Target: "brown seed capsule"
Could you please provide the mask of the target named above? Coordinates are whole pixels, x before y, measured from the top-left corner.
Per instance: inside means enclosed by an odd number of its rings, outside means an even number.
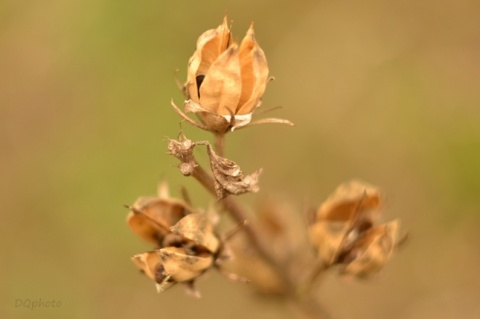
[[[159,292],[164,291],[176,283],[184,283],[188,284],[189,291],[194,291],[193,295],[198,297],[199,293],[194,290],[193,281],[214,265],[215,260],[219,256],[220,242],[214,233],[212,224],[205,213],[189,213],[182,217],[169,228],[163,226],[156,228],[160,222],[164,223],[165,211],[172,212],[165,209],[157,209],[156,214],[152,214],[147,208],[138,211],[132,209],[133,216],[140,216],[145,219],[141,221],[149,224],[143,228],[132,228],[136,230],[142,230],[141,234],[147,239],[162,237],[162,240],[157,242],[159,249],[135,255],[132,260],[148,277],[155,281]],[[155,199],[154,203],[158,204],[159,197]],[[143,230],[153,230],[149,232]],[[146,235],[156,234],[151,236]]]
[[[185,87],[187,98],[185,105],[185,111],[196,113],[207,129],[213,132],[223,133],[232,128],[240,127],[249,123],[255,109],[260,105],[262,96],[265,90],[268,79],[268,65],[263,51],[254,39],[253,23],[239,46],[231,40],[232,36],[225,17],[223,23],[216,29],[209,30],[203,33],[197,41],[196,50],[189,61],[187,81]]]
[[[320,256],[324,260],[329,264],[335,263],[336,259],[343,249],[347,247],[358,238],[359,234],[370,228],[378,219],[380,211],[380,193],[376,188],[367,184],[356,181],[341,184],[336,190],[319,208],[316,214],[315,219],[309,229],[309,235],[311,243],[315,246]]]
[[[168,247],[156,251],[162,261],[166,274],[170,276],[175,282],[183,282],[193,280],[213,265],[213,256],[209,254],[201,256],[196,256],[188,255],[184,248]]]
[[[395,220],[385,224],[374,227],[365,232],[354,244],[352,248],[343,256],[341,262],[345,263],[345,266],[341,272],[347,275],[352,275],[361,278],[367,278],[373,276],[384,267],[391,258],[399,241],[399,220]]]
[[[219,240],[213,232],[213,227],[205,214],[190,214],[181,219],[180,221],[170,228],[173,233],[180,235],[194,242],[194,243],[202,246],[209,250],[212,253],[216,253],[220,245]]]
[[[175,224],[185,216],[193,212],[192,210],[188,205],[181,201],[176,199],[171,199],[156,197],[141,197],[136,201],[127,217],[127,222],[133,232],[146,241],[160,246],[163,240],[164,236],[168,234],[169,227]]]

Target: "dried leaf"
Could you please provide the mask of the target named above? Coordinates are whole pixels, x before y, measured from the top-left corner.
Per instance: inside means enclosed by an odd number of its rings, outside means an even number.
[[[215,189],[219,200],[231,194],[238,195],[249,192],[256,192],[259,190],[258,181],[259,176],[263,170],[260,169],[253,173],[245,176],[238,165],[234,162],[226,158],[217,155],[209,144],[207,144],[207,149],[210,160],[210,164],[215,182]]]

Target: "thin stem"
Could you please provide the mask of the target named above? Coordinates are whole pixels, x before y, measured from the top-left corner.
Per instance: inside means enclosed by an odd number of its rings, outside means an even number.
[[[215,134],[215,151],[217,154],[218,155],[222,157],[224,156],[225,138],[225,134],[223,133],[219,133]]]
[[[205,189],[213,195],[216,196],[215,188],[213,179],[201,166],[197,164],[193,170],[193,171],[191,175],[201,184],[205,187]]]

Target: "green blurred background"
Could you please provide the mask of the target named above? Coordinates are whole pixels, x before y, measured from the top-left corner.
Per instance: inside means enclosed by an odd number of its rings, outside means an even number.
[[[386,219],[401,217],[404,228],[410,232],[410,241],[378,279],[367,282],[346,282],[332,275],[326,278],[318,293],[326,309],[337,318],[480,318],[480,232],[480,3],[476,1],[273,1],[223,1],[5,0],[0,3],[0,200],[2,206],[0,318],[291,318],[295,313],[289,306],[251,294],[248,287],[230,282],[212,272],[199,283],[204,299],[196,300],[185,296],[181,286],[158,296],[151,282],[138,274],[129,256],[150,249],[130,232],[126,225],[123,204],[131,203],[140,195],[154,194],[159,179],[168,179],[175,194],[184,184],[199,206],[211,202],[205,192],[175,169],[176,160],[165,155],[167,138],[178,135],[180,121],[169,105],[172,98],[181,106],[183,99],[174,81],[175,68],[181,81],[185,79],[187,60],[193,52],[196,39],[203,31],[218,26],[227,11],[236,39],[241,39],[251,21],[255,21],[257,39],[266,53],[272,75],[276,77],[264,95],[264,107],[283,106],[273,116],[288,118],[297,124],[294,128],[270,125],[260,126],[232,133],[227,142],[227,152],[247,173],[262,166],[261,194],[244,196],[252,204],[264,194],[276,194],[297,203],[319,204],[339,183],[357,177],[379,186],[388,194]],[[31,310],[15,306],[16,300],[61,300],[61,308]],[[210,137],[183,124],[186,134],[193,139],[205,139]]]

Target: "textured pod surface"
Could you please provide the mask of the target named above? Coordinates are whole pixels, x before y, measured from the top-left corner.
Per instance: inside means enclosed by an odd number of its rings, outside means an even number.
[[[195,243],[203,246],[213,253],[217,251],[219,247],[219,241],[213,232],[213,227],[206,214],[197,213],[191,214],[184,217],[180,221],[170,228],[172,232],[183,236],[188,239],[192,240]]]
[[[162,262],[166,274],[177,282],[182,282],[192,280],[200,275],[213,264],[213,259],[212,255],[198,256],[187,255],[185,250],[182,248],[172,247],[168,247],[156,251]]]
[[[127,222],[132,231],[141,238],[150,243],[158,244],[168,232],[168,228],[176,223],[185,216],[191,213],[192,211],[190,207],[181,201],[172,199],[166,199],[155,197],[140,197],[135,203],[132,210],[129,213],[127,217]]]

